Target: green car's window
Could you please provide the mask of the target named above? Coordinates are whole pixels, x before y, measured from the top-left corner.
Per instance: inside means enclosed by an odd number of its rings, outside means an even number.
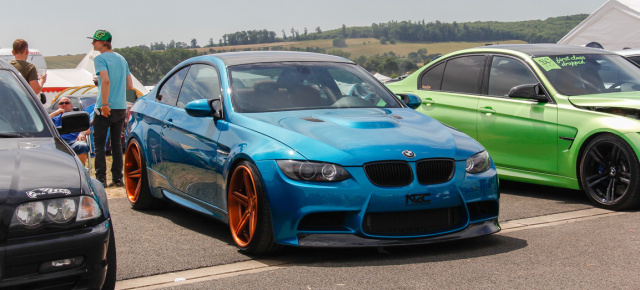
[[[473,56],[464,56],[452,59],[447,62],[442,81],[441,90],[462,93],[481,94],[482,75],[486,58],[487,57],[475,55]]]
[[[391,94],[369,73],[356,65],[343,63],[286,62],[282,63],[273,63],[242,65],[229,68],[232,92],[232,105],[236,111],[246,113],[291,110],[322,109],[334,109],[358,107],[385,108],[396,108],[402,106],[397,97]]]
[[[217,69],[209,65],[198,64],[191,66],[182,86],[178,99],[177,107],[183,108],[189,102],[200,99],[219,99],[221,92]]]
[[[516,86],[524,84],[536,84],[538,81],[533,74],[524,63],[512,58],[499,56],[494,56],[491,63],[488,87],[488,94],[494,96],[508,96],[509,91]]]
[[[445,66],[446,63],[442,62],[444,63],[439,64],[432,68],[431,68],[422,75],[421,79],[421,83],[419,89],[426,90],[440,90],[441,88],[442,79]]]
[[[632,91],[640,91],[640,68],[622,57],[618,55],[608,54],[592,54],[588,55],[559,55],[535,57],[534,60],[557,91],[566,96],[597,94]]]

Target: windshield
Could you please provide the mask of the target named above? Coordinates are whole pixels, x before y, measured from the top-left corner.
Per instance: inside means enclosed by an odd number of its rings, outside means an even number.
[[[0,106],[0,137],[47,137],[51,135],[46,127],[43,119],[33,100],[25,88],[13,72],[5,70],[0,70],[0,102],[3,106]]]
[[[380,84],[366,71],[355,65],[336,63],[308,63],[289,62],[287,63],[273,63],[236,66],[230,68],[231,85],[233,93],[232,102],[235,110],[239,112],[260,112],[290,110],[351,108],[357,107],[392,108],[402,107],[400,102]]]
[[[540,57],[535,57],[534,60],[542,70],[553,86],[559,93],[569,96],[634,91],[640,91],[640,68],[633,63],[617,55],[605,55],[595,54],[593,55],[559,55]]]

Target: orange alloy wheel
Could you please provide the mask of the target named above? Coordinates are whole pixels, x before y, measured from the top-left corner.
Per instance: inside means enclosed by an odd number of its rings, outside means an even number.
[[[130,142],[126,152],[125,159],[124,173],[125,181],[125,185],[126,193],[128,198],[131,203],[136,203],[140,196],[142,181],[141,179],[142,175],[140,150],[139,145],[135,142]]]
[[[234,172],[232,176],[229,188],[228,202],[229,214],[229,224],[234,239],[237,245],[242,248],[247,247],[251,242],[256,230],[258,217],[258,201],[254,177],[249,167],[245,165],[240,165]]]

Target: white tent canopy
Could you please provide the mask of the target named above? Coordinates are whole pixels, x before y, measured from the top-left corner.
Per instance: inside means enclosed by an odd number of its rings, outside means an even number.
[[[613,51],[620,50],[627,48],[640,48],[640,7],[640,1],[636,0],[609,0],[561,39],[557,44],[563,44],[583,46],[592,42],[596,42],[602,45],[604,49]]]
[[[380,81],[383,83],[387,81],[391,80],[391,78],[387,76],[383,75],[379,73],[375,73],[374,76],[375,77]]]

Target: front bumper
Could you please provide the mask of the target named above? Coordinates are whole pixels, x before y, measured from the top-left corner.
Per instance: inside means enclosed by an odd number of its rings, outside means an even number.
[[[454,178],[447,182],[430,185],[420,185],[416,177],[410,185],[398,187],[380,187],[372,184],[361,167],[349,167],[350,179],[335,183],[324,183],[302,182],[289,179],[281,172],[274,161],[256,162],[260,171],[269,203],[275,242],[280,244],[294,246],[343,247],[410,244],[425,243],[464,238],[494,233],[499,231],[499,226],[493,221],[498,219],[499,205],[499,195],[497,174],[494,168],[478,174],[467,174],[465,171],[466,161],[457,161]]]
[[[0,289],[38,289],[42,288],[65,289],[99,289],[104,282],[107,270],[107,263],[106,258],[110,232],[111,220],[107,219],[103,222],[90,228],[43,236],[35,236],[8,240],[0,249]],[[42,270],[41,265],[53,261],[68,259],[82,256],[82,261],[81,265],[55,270]]]
[[[342,234],[299,234],[298,237],[300,247],[339,247],[343,248],[362,247],[380,247],[437,243],[442,242],[477,237],[496,233],[501,230],[497,219],[485,221],[477,224],[471,224],[463,231],[443,235],[434,237],[405,239],[374,239],[366,238],[354,235]]]

